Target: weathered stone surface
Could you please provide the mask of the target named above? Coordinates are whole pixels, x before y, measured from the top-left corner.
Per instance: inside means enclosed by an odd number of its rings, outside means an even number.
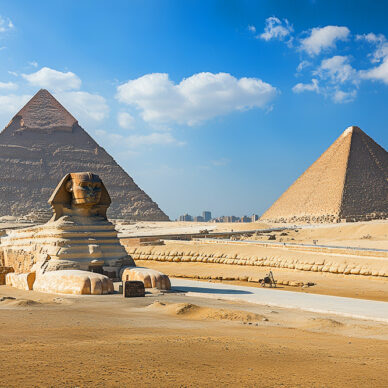
[[[110,204],[110,197],[101,180],[97,175],[89,173],[79,173],[75,174],[67,174],[60,182],[49,200],[54,212],[52,220],[46,224],[28,228],[8,231],[7,235],[1,238],[1,247],[5,265],[14,267],[15,272],[29,272],[34,264],[43,261],[44,272],[62,269],[77,269],[88,270],[95,265],[95,261],[99,261],[101,266],[112,267],[112,271],[117,273],[121,267],[135,265],[134,261],[127,253],[117,237],[117,232],[112,223],[107,220],[106,211]]]
[[[145,220],[169,220],[150,197],[138,187],[133,180],[115,161],[112,157],[89,136],[79,125],[76,119],[46,90],[40,90],[14,117],[0,135],[0,215],[8,215],[21,216],[29,213],[45,215],[49,209],[47,201],[52,190],[60,179],[69,171],[87,171],[92,168],[104,181],[113,199],[113,204],[110,209],[110,216],[116,218],[123,218]]]
[[[61,270],[59,271],[46,272],[43,274],[38,276],[33,285],[33,289],[37,291],[49,293],[77,294],[78,295],[97,295],[113,293],[113,284],[111,279],[103,275],[86,271],[76,270]]]
[[[143,281],[145,288],[156,288],[162,290],[171,290],[171,284],[168,276],[158,271],[146,268],[138,267],[134,267],[132,268],[128,268],[124,269],[122,276],[122,282],[134,280]]]
[[[104,272],[115,278],[119,277],[123,269],[129,266],[135,266],[135,262],[120,243],[114,225],[107,220],[106,213],[111,201],[109,194],[99,176],[91,173],[68,173],[58,185],[50,198],[49,202],[53,209],[54,215],[48,223],[30,228],[12,230],[6,235],[1,238],[2,261],[7,265],[11,262],[16,272],[27,267],[33,274],[34,279],[30,281],[30,273],[25,280],[25,274],[10,274],[8,283],[19,288],[26,287],[26,281],[30,290],[36,274],[35,290],[44,292],[98,295],[113,292],[113,282],[107,277],[100,273]],[[171,286],[168,277],[155,271],[141,268],[142,278],[154,287],[165,289]]]
[[[35,281],[36,276],[35,272],[32,272],[28,273],[10,273],[6,274],[6,284],[19,289],[26,290],[31,290],[33,289],[33,285]]]
[[[126,281],[124,282],[123,283],[123,296],[126,297],[144,297],[145,295],[145,290],[144,283],[141,281]]]
[[[211,258],[204,260],[204,254],[203,250],[209,251],[209,243],[202,246],[198,244],[197,247],[198,251],[195,256],[189,256],[193,254],[189,245],[185,251],[180,252],[183,257],[191,257],[191,262],[214,263],[219,263],[231,265],[268,267],[273,268],[285,268],[304,271],[325,272],[348,275],[354,275],[375,276],[384,277],[388,276],[388,262],[379,258],[359,257],[355,256],[350,258],[346,256],[336,256],[336,261],[334,264],[331,259],[326,261],[320,257],[302,258],[288,258],[286,253],[284,257],[250,257],[234,259],[235,255],[229,255],[223,258],[224,254],[218,251],[218,244],[213,247],[214,251]],[[135,259],[148,260],[155,260],[155,254],[164,261],[169,262],[176,262],[175,250],[170,251],[171,248],[167,246],[158,246],[154,248],[153,252],[148,254],[144,247],[128,247],[128,251]]]
[[[13,271],[15,270],[11,267],[7,267],[1,266],[0,269],[0,285],[5,285],[6,283],[6,275],[9,273],[15,272]]]
[[[356,221],[383,218],[388,218],[388,153],[368,136],[359,128],[354,126],[348,128],[321,156],[315,163],[304,172],[262,216],[261,220],[269,222],[288,222],[292,223],[303,222],[317,223],[322,222]]]

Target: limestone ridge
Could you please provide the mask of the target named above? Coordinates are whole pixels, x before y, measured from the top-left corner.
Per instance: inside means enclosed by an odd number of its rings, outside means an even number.
[[[139,188],[132,179],[103,148],[99,146],[87,132],[80,126],[75,118],[46,90],[40,90],[14,117],[4,130],[0,134],[0,216],[6,215],[21,216],[32,212],[38,214],[47,212],[49,218],[51,211],[47,202],[58,181],[70,171],[93,171],[101,177],[111,195],[113,203],[108,212],[109,217],[139,220],[168,220],[168,218],[143,190]]]
[[[327,222],[354,221],[384,218],[388,218],[388,152],[381,147],[358,127],[353,126],[346,129],[341,135],[282,195],[262,216],[261,220],[276,222],[293,222],[297,223],[306,222]]]

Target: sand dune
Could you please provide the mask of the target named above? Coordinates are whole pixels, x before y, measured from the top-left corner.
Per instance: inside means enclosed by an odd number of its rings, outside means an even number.
[[[170,315],[193,320],[203,320],[205,319],[221,321],[225,320],[229,321],[250,322],[257,322],[266,318],[263,315],[236,310],[226,309],[219,309],[204,307],[189,303],[166,303],[155,301],[154,303],[147,307],[147,309],[161,311]]]

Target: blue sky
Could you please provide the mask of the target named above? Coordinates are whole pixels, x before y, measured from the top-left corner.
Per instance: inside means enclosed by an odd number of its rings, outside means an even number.
[[[332,1],[328,0],[262,1],[87,1],[0,1],[0,124],[3,128],[20,107],[41,87],[49,89],[73,114],[84,128],[104,147],[172,219],[185,212],[195,215],[208,208],[214,215],[262,213],[349,125],[358,125],[384,148],[388,148],[387,108],[388,86],[388,1]]]

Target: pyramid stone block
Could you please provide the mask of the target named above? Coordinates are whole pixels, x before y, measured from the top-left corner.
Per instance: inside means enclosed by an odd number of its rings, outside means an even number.
[[[109,212],[110,218],[121,218],[139,220],[167,221],[168,217],[148,195],[137,186],[133,180],[115,161],[103,148],[99,146],[87,132],[79,125],[77,121],[47,90],[42,89],[18,112],[7,126],[0,134],[0,216],[6,215],[21,216],[32,212],[42,217],[49,217],[51,213],[47,200],[59,180],[70,171],[92,171],[102,178],[112,198],[112,205]]]
[[[310,223],[329,222],[356,221],[388,218],[388,153],[358,127],[353,126],[346,129],[343,133],[321,156],[318,160],[304,172],[262,216],[261,220],[269,222]]]

